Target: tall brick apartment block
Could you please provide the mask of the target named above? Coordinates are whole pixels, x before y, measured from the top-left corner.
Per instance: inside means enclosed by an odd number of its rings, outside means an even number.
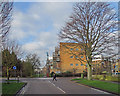
[[[87,65],[86,61],[86,57],[83,55],[79,53],[82,53],[83,49],[82,51],[82,47],[81,49],[80,46],[76,43],[60,43],[60,68],[61,72],[65,72],[68,71],[78,73],[84,73],[82,72],[86,70],[86,65]]]

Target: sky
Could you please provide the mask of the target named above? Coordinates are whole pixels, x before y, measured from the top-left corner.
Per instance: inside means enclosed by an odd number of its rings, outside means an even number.
[[[13,15],[12,26],[11,31],[9,35],[9,38],[18,42],[23,50],[28,53],[35,53],[39,55],[41,59],[41,62],[42,66],[45,65],[46,58],[47,56],[46,52],[48,52],[50,57],[51,57],[53,52],[54,52],[55,48],[59,43],[58,36],[57,36],[60,31],[60,29],[64,26],[66,21],[68,21],[68,17],[71,15],[74,2],[55,2],[33,2],[15,2],[14,4]],[[116,10],[117,8],[117,3],[112,3],[111,1],[112,6],[114,6]]]

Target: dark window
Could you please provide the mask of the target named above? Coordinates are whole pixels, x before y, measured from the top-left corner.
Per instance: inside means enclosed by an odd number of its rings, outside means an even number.
[[[78,64],[75,65],[78,66]]]
[[[83,58],[83,56],[80,57]]]
[[[70,58],[73,58],[73,56],[70,56]]]
[[[73,64],[70,64],[70,66],[73,66]]]
[[[80,65],[83,66],[83,64]]]
[[[80,49],[76,48],[76,52],[77,51]]]
[[[78,56],[74,57],[77,58],[78,58]]]

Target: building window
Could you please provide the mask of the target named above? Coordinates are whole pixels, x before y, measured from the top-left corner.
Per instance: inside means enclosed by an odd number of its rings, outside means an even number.
[[[55,60],[59,62],[60,60],[60,58],[58,58]]]
[[[87,63],[86,66],[87,68]]]
[[[83,64],[80,65],[83,66]]]
[[[102,62],[102,65],[104,65],[104,62]]]
[[[70,66],[73,66],[73,64],[70,64]]]
[[[78,64],[75,65],[78,66]]]
[[[81,52],[83,50],[81,47]]]
[[[58,56],[60,56],[60,51],[58,51]]]
[[[76,48],[76,51],[78,51],[78,48]]]
[[[74,48],[70,48],[71,52],[73,49]]]
[[[78,56],[74,57],[77,58],[78,58]]]
[[[73,58],[73,56],[70,56],[70,58]]]
[[[83,56],[80,57],[83,58]]]

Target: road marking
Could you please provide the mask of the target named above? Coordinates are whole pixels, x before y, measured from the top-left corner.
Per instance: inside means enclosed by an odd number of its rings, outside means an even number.
[[[56,84],[53,84],[53,83],[49,81],[52,85],[58,88],[58,89],[64,93],[67,93],[60,88],[54,85]]]
[[[53,79],[51,78],[37,78],[40,79],[46,79],[44,80]]]
[[[61,89],[62,88],[56,87],[64,93],[67,93]]]
[[[56,85],[54,84],[53,83],[49,81],[54,87]]]
[[[93,88],[90,88],[96,91],[101,92],[106,94],[110,94],[110,93],[103,91]]]

